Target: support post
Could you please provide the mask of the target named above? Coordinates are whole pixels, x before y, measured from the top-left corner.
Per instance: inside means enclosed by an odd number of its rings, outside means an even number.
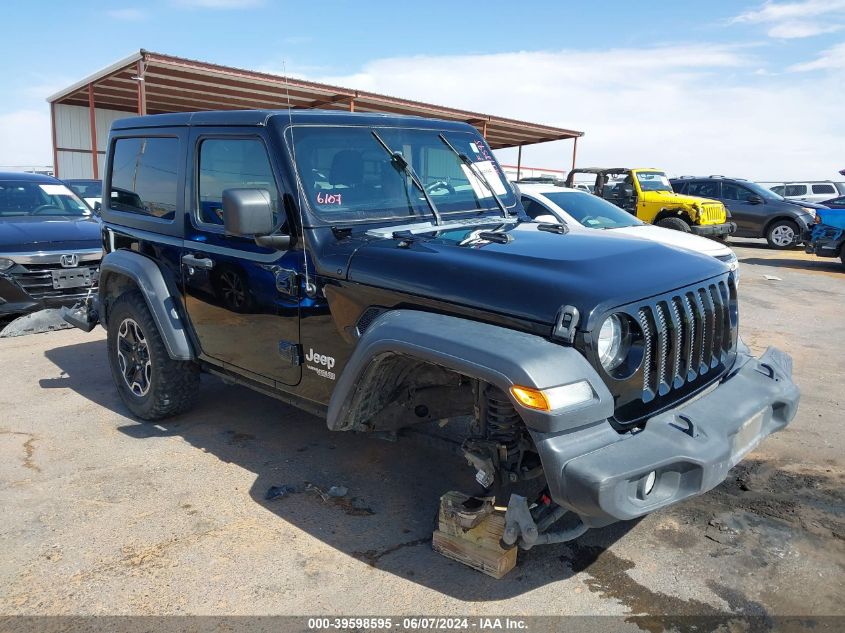
[[[521,143],[518,147],[518,151],[517,172],[517,181],[519,181],[521,176],[521,165],[522,149],[522,145]]]
[[[53,175],[57,178],[59,177],[58,154],[58,143],[56,133],[55,103],[51,102],[50,107],[52,138],[53,164]]]
[[[483,122],[482,135],[485,139],[486,141],[488,131],[487,120],[484,120]]]
[[[90,128],[91,144],[92,167],[93,179],[99,180],[98,154],[96,124],[94,90],[93,83],[88,83],[88,90],[89,124]]]
[[[355,111],[355,101],[353,97],[349,102],[349,111],[350,113],[354,113]]]
[[[138,114],[142,116],[147,114],[144,75],[143,68],[144,70],[143,60],[138,60],[136,69],[137,83],[137,100]]]
[[[576,165],[577,143],[578,139],[577,135],[576,137],[573,137],[573,143],[572,160],[571,169],[574,170]]]

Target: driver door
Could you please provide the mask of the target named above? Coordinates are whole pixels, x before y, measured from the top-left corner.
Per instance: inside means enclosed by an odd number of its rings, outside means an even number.
[[[276,383],[295,385],[301,378],[298,287],[296,274],[302,259],[301,251],[280,251],[258,246],[252,238],[227,235],[223,228],[222,191],[231,188],[253,188],[267,191],[272,201],[278,232],[285,232],[292,226],[285,214],[284,196],[270,158],[267,139],[255,128],[221,130],[194,128],[190,140],[192,161],[191,212],[186,228],[182,259],[182,276],[188,314],[205,360],[274,387]]]

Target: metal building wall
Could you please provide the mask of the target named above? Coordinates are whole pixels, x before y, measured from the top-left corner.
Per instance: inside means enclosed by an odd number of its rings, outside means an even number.
[[[60,178],[94,178],[91,154],[91,138],[90,113],[88,107],[60,104],[55,104],[55,120],[56,176]],[[98,176],[102,177],[106,147],[109,130],[113,121],[134,115],[134,113],[107,109],[95,108],[95,125],[97,142]]]

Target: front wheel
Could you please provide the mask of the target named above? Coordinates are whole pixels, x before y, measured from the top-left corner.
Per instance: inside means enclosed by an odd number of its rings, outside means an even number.
[[[771,224],[766,233],[766,238],[770,247],[776,249],[786,249],[795,246],[799,240],[799,235],[798,226],[792,220],[780,220]]]
[[[691,227],[684,219],[677,217],[666,217],[657,222],[657,226],[669,229],[676,230],[687,233],[691,232]]]
[[[160,334],[142,295],[135,290],[120,296],[114,303],[109,313],[107,347],[111,372],[121,398],[133,415],[145,420],[159,420],[188,410],[194,404],[199,386],[199,367],[191,361],[178,361],[170,358]]]

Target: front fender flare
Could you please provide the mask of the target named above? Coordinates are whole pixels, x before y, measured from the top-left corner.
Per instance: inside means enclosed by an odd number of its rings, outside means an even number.
[[[613,414],[613,398],[596,372],[579,352],[536,335],[457,317],[411,310],[400,309],[384,313],[372,323],[361,338],[339,379],[329,404],[327,419],[328,427],[333,430],[347,430],[354,427],[355,397],[358,389],[367,389],[366,378],[368,370],[383,358],[398,354],[413,357],[495,385],[510,397],[510,386],[517,385],[544,389],[587,379],[595,394],[594,400],[576,409],[547,413],[516,406],[527,426],[540,431],[564,430],[606,419]]]
[[[176,301],[171,292],[158,265],[152,260],[145,256],[135,252],[124,250],[109,252],[103,259],[100,267],[99,290],[100,305],[105,307],[109,285],[109,276],[119,275],[130,279],[137,287],[143,296],[161,335],[169,356],[175,360],[194,360],[194,355]]]

